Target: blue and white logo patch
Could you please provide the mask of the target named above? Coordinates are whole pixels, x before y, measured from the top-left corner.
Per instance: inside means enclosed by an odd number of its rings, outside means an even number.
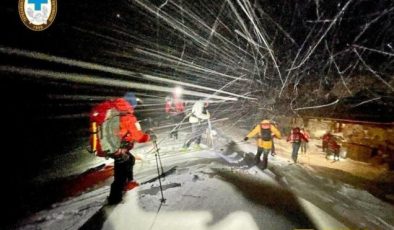
[[[19,13],[23,23],[30,29],[37,31],[41,31],[47,29],[53,22],[55,18],[57,11],[57,0],[19,0]]]

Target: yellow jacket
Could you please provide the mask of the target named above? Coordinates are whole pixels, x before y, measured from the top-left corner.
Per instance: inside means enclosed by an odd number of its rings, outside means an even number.
[[[252,138],[257,135],[261,136],[260,135],[261,131],[261,125],[270,125],[270,129],[272,134],[274,134],[276,138],[280,139],[281,138],[281,134],[280,131],[267,120],[263,120],[247,135],[248,138]],[[272,147],[272,140],[268,141],[264,141],[260,136],[257,141],[257,145],[262,148],[267,149],[271,149]]]

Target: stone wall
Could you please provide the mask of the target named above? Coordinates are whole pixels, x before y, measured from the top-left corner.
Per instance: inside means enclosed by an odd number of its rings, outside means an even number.
[[[390,164],[390,167],[394,168],[394,125],[386,124],[388,125],[383,125],[359,123],[339,122],[327,119],[308,119],[306,128],[313,138],[320,138],[326,131],[330,131],[335,135],[343,137],[343,141],[340,143],[347,153],[347,157],[355,160],[380,164],[386,162]]]
[[[349,157],[353,159],[362,161],[371,162],[371,160],[377,163],[382,162],[388,162],[393,165],[394,161],[394,152],[394,129],[393,125],[381,126],[372,125],[350,124],[345,124],[343,130],[343,135],[345,139],[348,144],[347,149]]]

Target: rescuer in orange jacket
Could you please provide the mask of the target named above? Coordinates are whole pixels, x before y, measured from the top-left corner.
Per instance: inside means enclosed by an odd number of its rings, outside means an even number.
[[[112,103],[114,108],[120,112],[119,129],[119,136],[122,140],[120,148],[114,153],[114,180],[111,185],[110,194],[107,201],[111,204],[119,203],[122,199],[123,191],[128,184],[127,183],[133,182],[133,168],[135,161],[135,157],[129,152],[133,147],[135,142],[141,143],[156,139],[156,137],[143,132],[139,123],[134,114],[134,109],[137,105],[137,100],[133,93],[126,93],[126,95],[122,98],[115,99]]]

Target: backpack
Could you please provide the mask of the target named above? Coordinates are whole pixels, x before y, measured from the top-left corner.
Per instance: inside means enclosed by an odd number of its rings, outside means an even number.
[[[92,110],[90,114],[90,144],[91,152],[100,157],[111,157],[116,150],[121,146],[122,139],[119,135],[120,119],[120,113],[113,105],[111,101],[105,101],[95,106]]]
[[[271,127],[270,124],[261,124],[260,126],[261,130],[260,132],[262,140],[265,141],[271,141],[272,139]]]
[[[301,139],[300,134],[301,136],[300,129],[298,128],[293,128],[293,132],[292,137],[293,142],[296,142],[297,143],[301,141]]]

